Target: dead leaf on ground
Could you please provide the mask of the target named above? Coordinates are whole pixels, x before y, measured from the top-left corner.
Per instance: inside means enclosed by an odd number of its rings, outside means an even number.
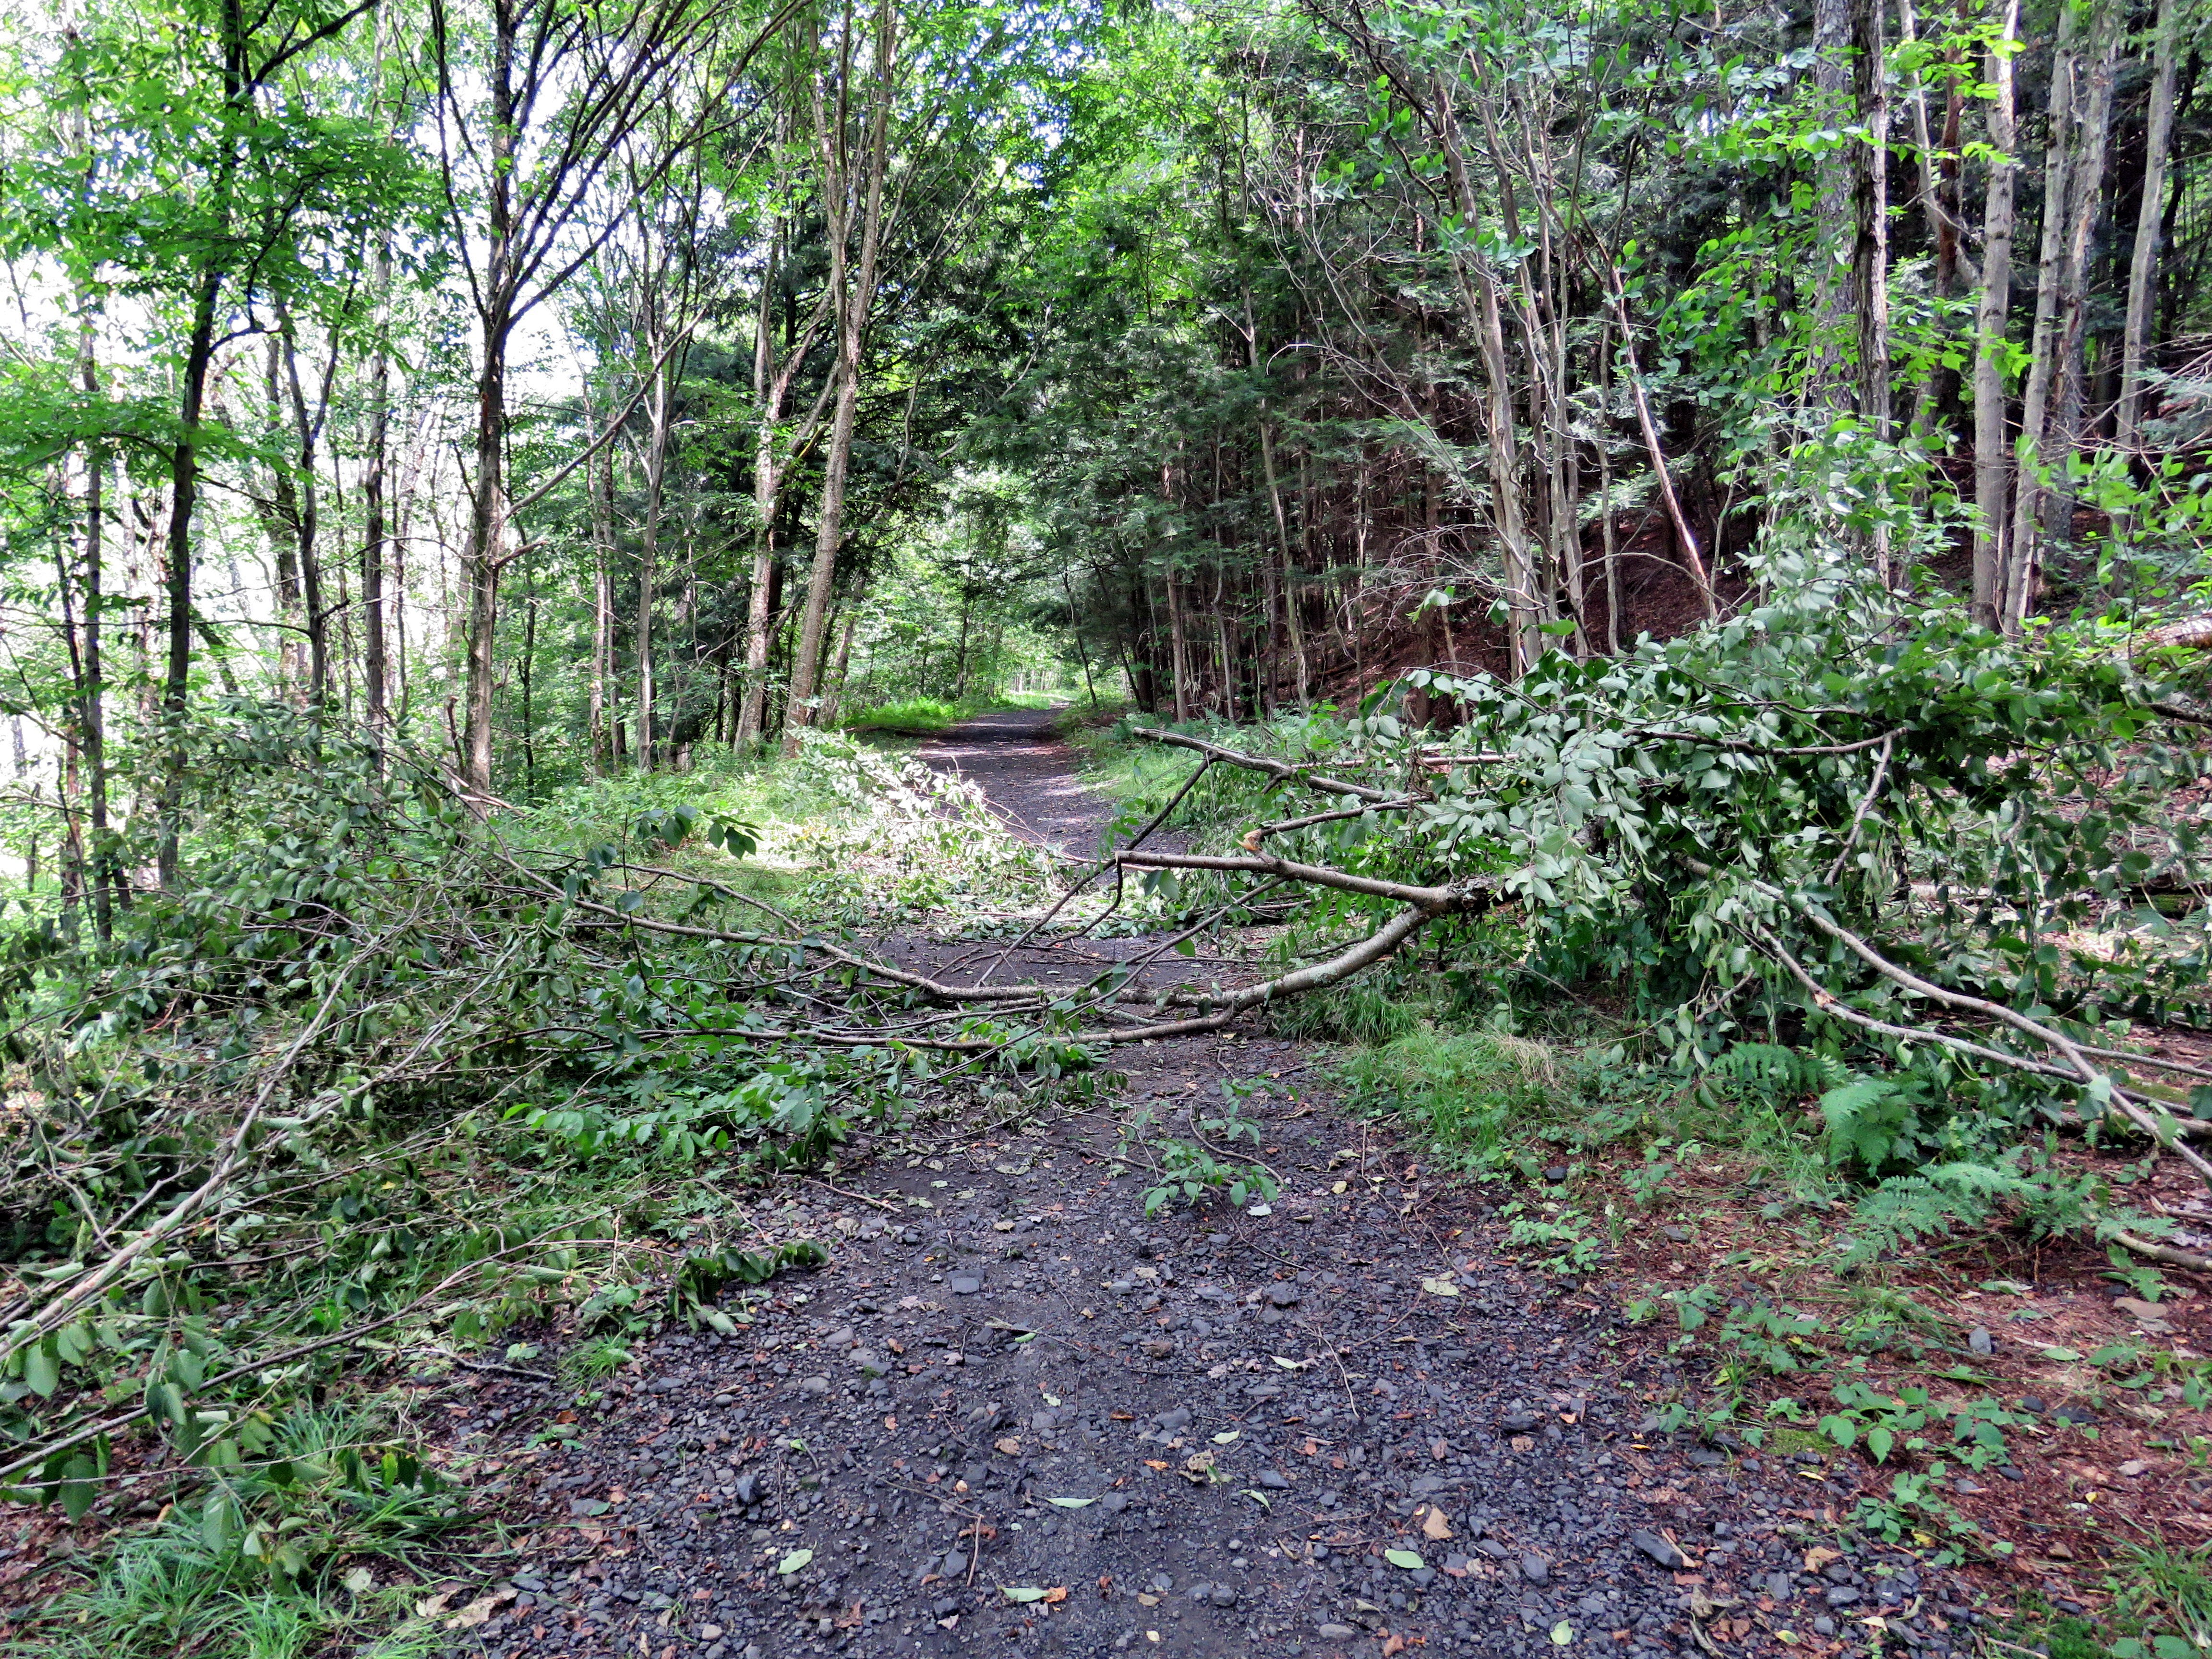
[[[1455,1535],[1445,1515],[1441,1510],[1431,1506],[1426,1511],[1422,1522],[1422,1532],[1424,1536],[1431,1540],[1443,1540],[1450,1539]]]
[[[471,1602],[447,1621],[446,1627],[450,1630],[472,1629],[486,1622],[498,1608],[516,1597],[519,1592],[512,1586],[491,1591]]]

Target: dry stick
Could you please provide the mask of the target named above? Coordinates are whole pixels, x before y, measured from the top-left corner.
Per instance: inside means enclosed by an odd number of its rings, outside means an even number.
[[[1832,889],[1855,844],[1861,828],[1884,783],[1892,757],[1894,732],[1883,735],[1879,757],[1873,776],[1853,815],[1846,837],[1826,876],[1826,884]]]
[[[1184,734],[1155,728],[1132,727],[1132,736],[1192,750],[1219,762],[1260,772],[1286,782],[1295,782],[1314,790],[1373,801],[1393,799],[1391,792],[1328,777],[1291,764],[1225,748]]]
[[[1111,865],[1102,860],[1021,936],[1007,946],[981,976],[977,983],[987,983],[1016,951],[1028,943],[1056,917],[1061,909]],[[1209,756],[1179,787],[1164,806],[1130,841],[1127,851],[1140,846],[1165,820],[1215,763]]]
[[[2169,1245],[2140,1237],[2124,1231],[2114,1231],[2109,1237],[2136,1255],[2174,1267],[2212,1273],[2212,1259]]]
[[[1622,349],[1632,397],[1660,492],[1709,619],[1718,620],[1717,595],[1696,537],[1688,522],[1674,487],[1635,356],[1632,334],[1629,325],[1625,293],[1617,264],[1605,260],[1611,276],[1616,314],[1622,331]]]

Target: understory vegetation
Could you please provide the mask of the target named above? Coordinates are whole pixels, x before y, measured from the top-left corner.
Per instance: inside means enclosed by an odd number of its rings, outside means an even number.
[[[1330,954],[1342,930],[1427,908],[1426,928],[1365,975],[1272,1011],[1277,1030],[1341,1044],[1340,1086],[1438,1170],[1503,1185],[1498,1214],[1510,1247],[1567,1282],[1607,1285],[1667,1377],[1649,1425],[1743,1445],[1851,1452],[1893,1474],[1850,1521],[1937,1559],[2054,1571],[2046,1520],[2020,1528],[1957,1495],[2086,1456],[2139,1474],[2129,1447],[2196,1470],[2212,1450],[2212,1367],[2166,1326],[2203,1292],[2203,1134],[2212,1119],[2201,653],[2143,651],[2129,632],[2088,618],[2021,650],[1942,604],[1903,611],[1845,568],[1781,560],[1733,622],[1590,665],[1549,656],[1517,683],[1424,672],[1407,677],[1449,723],[1417,726],[1397,698],[1254,726],[1091,731],[1091,775],[1135,826],[1160,813],[1229,880],[1297,878],[1304,863],[1359,872],[1370,896],[1328,893],[1273,933],[1278,965]],[[2036,1590],[2016,1635],[2081,1653],[2178,1654],[2207,1636],[2207,1559],[2187,1533],[2167,1538],[2157,1507],[2121,1510],[2105,1548],[2116,1621],[2094,1638]],[[2061,1288],[2087,1284],[2126,1311],[2084,1316]],[[1196,910],[1216,899],[1182,870],[1177,902]]]

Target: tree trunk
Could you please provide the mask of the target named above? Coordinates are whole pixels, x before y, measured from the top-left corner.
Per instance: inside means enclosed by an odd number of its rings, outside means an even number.
[[[2048,459],[2054,485],[2045,495],[2044,543],[2070,547],[2076,501],[2069,464],[2083,439],[2088,393],[2086,350],[2089,294],[2094,278],[2097,221],[2101,211],[2121,18],[2118,6],[2099,7],[2087,52],[2075,157],[2070,170],[2056,384]]]
[[[2019,0],[2007,0],[1997,47],[1989,54],[1986,70],[1994,92],[1988,118],[1990,161],[1984,228],[1984,259],[1977,319],[1974,382],[1977,515],[1973,539],[1972,609],[1975,619],[1990,629],[2000,625],[2009,561],[2008,455],[2005,374],[2014,222],[2014,125],[2013,56],[2008,47],[2016,33]]]
[[[608,691],[613,651],[613,444],[610,441],[587,465],[586,487],[592,533],[592,634],[587,697],[587,737],[592,769],[598,775],[606,776],[612,769],[614,757],[608,726]],[[595,432],[591,438],[596,442],[601,434]]]
[[[506,361],[520,277],[515,269],[514,183],[518,111],[514,81],[517,52],[516,19],[511,0],[493,0],[491,58],[486,68],[492,115],[487,131],[486,228],[474,447],[475,470],[460,574],[465,598],[465,733],[461,764],[463,788],[484,801],[490,797],[498,580],[506,526],[506,495],[503,481]]]
[[[2045,538],[2070,528],[2071,491],[2045,488],[2044,475],[2062,477],[2078,432],[2081,395],[2081,367],[2090,240],[2100,193],[2118,28],[2117,12],[2086,0],[2067,0],[2054,57],[2036,329],[2022,422],[2021,469],[2013,514],[2013,540],[2002,614],[2006,632],[2019,632],[2036,594]]]
[[[183,788],[187,757],[185,731],[192,638],[191,529],[198,489],[198,438],[208,369],[212,358],[216,304],[224,278],[221,268],[211,263],[202,271],[194,296],[193,320],[181,373],[179,436],[170,453],[170,508],[164,574],[167,604],[167,649],[161,710],[168,740],[167,764],[159,805],[160,831],[156,870],[164,890],[174,890],[179,872]]]
[[[641,529],[636,628],[636,767],[641,771],[651,770],[654,762],[654,695],[652,618],[657,580],[658,538],[662,514],[666,456],[672,424],[672,395],[671,368],[664,356],[654,372],[654,387],[649,401],[649,427],[644,463],[644,501]],[[647,335],[660,358],[657,331]]]
[[[379,239],[370,276],[374,295],[374,342],[368,375],[369,416],[363,484],[364,535],[361,570],[362,576],[365,723],[379,755],[387,730],[387,628],[385,609],[386,472],[389,408],[389,300],[392,280],[392,246],[389,234]]]
[[[1816,337],[1809,380],[1814,402],[1833,410],[1846,407],[1850,399],[1850,382],[1843,369],[1842,341],[1852,329],[1850,285],[1825,238],[1854,226],[1854,176],[1861,162],[1858,145],[1845,142],[1834,144],[1814,157],[1815,224],[1824,231],[1823,245],[1816,248]],[[1852,104],[1853,68],[1852,57],[1855,12],[1869,0],[1813,0],[1813,74],[1825,122],[1840,128]]]
[[[1179,724],[1188,722],[1193,716],[1192,677],[1180,584],[1170,568],[1166,582],[1169,606],[1172,657],[1171,663],[1176,720]]]
[[[2154,66],[2141,198],[2129,275],[2124,335],[2121,393],[2116,411],[2115,447],[2124,456],[2132,454],[2138,441],[2145,401],[2144,375],[2152,324],[2153,289],[2158,259],[2164,182],[2171,149],[2176,88],[2179,7],[2175,0],[2160,0],[2154,48]],[[2115,524],[2115,542],[2125,540],[2126,525]]]
[[[2053,49],[2036,313],[2031,335],[2029,370],[2022,400],[2019,467],[1999,609],[2001,623],[2008,633],[2017,631],[2031,599],[2039,563],[2035,541],[2042,515],[2043,493],[2037,473],[2047,432],[2048,414],[2058,347],[2058,319],[2063,281],[2065,208],[2072,168],[2072,115],[2081,69],[2078,37],[2086,0],[2060,0],[2057,37]]]
[[[289,309],[277,307],[283,361],[298,447],[296,546],[302,608],[309,654],[308,691],[310,706],[319,715],[327,703],[330,684],[328,637],[329,611],[323,600],[319,547],[319,504],[317,450],[328,391],[312,411],[305,395],[299,373],[296,337]],[[331,342],[332,366],[336,364],[339,346],[335,335]]]
[[[1877,445],[1890,439],[1891,386],[1887,298],[1887,193],[1888,110],[1881,0],[1850,0],[1853,100],[1857,119],[1867,129],[1865,142],[1854,145],[1852,206],[1854,228],[1850,298],[1857,328],[1857,399],[1860,419]],[[1869,544],[1878,579],[1887,586],[1892,581],[1887,525],[1877,521]]]
[[[793,667],[785,751],[797,753],[796,726],[814,724],[816,696],[826,624],[842,538],[842,521],[861,374],[863,337],[874,301],[888,153],[898,13],[890,0],[878,0],[875,25],[872,102],[864,164],[859,258],[848,271],[842,252],[850,221],[850,203],[833,216],[831,288],[837,296],[839,343],[836,409],[825,462],[816,550]],[[842,113],[835,143],[817,115],[817,132],[825,166],[825,184],[848,184],[848,170],[833,159],[843,154]]]

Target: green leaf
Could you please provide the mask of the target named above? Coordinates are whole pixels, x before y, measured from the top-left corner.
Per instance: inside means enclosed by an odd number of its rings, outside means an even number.
[[[27,1351],[24,1358],[24,1378],[28,1386],[42,1397],[51,1397],[58,1385],[60,1373],[58,1359],[52,1351],[50,1341],[42,1343]]]
[[[780,1574],[787,1575],[799,1571],[811,1563],[815,1553],[810,1548],[801,1548],[792,1551],[784,1557],[775,1571]]]
[[[1043,1600],[1049,1592],[1047,1589],[1033,1587],[1012,1587],[1001,1586],[1002,1593],[1009,1601],[1020,1604],[1034,1603]]]
[[[1048,1500],[1052,1505],[1064,1509],[1077,1510],[1086,1507],[1096,1502],[1095,1498],[1068,1497],[1054,1497]]]
[[[1415,1552],[1403,1549],[1390,1549],[1384,1552],[1384,1559],[1391,1565],[1407,1571],[1420,1570],[1425,1565],[1422,1556]]]
[[[2079,1352],[2070,1348],[2060,1346],[2052,1346],[2043,1348],[2040,1352],[2043,1358],[2060,1363],[2079,1362],[2082,1357]]]
[[[65,1514],[72,1523],[81,1520],[97,1499],[100,1491],[96,1480],[99,1471],[93,1458],[81,1455],[71,1458],[64,1469],[59,1499]]]
[[[1574,1641],[1575,1633],[1571,1622],[1561,1620],[1552,1626],[1549,1634],[1551,1642],[1556,1646],[1564,1647],[1571,1644]]]

